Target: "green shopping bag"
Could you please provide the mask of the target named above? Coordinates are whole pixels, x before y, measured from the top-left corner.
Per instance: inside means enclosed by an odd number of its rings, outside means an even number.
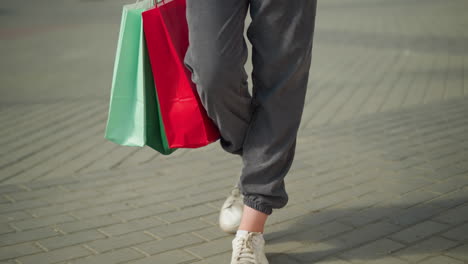
[[[108,118],[105,133],[105,138],[115,143],[126,146],[148,146],[163,154],[167,155],[177,150],[169,148],[160,113],[158,99],[155,91],[155,87],[143,32],[142,19],[142,12],[148,9],[153,5],[152,0],[148,0],[124,6],[123,10],[113,76]]]

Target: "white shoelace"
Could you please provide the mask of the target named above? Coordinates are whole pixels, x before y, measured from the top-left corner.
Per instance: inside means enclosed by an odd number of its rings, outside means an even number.
[[[246,238],[242,237],[239,237],[241,238],[237,241],[236,248],[237,254],[235,257],[236,261],[237,259],[237,264],[255,264],[256,262],[253,246],[253,237],[254,233],[249,233]]]
[[[224,208],[228,208],[232,207],[235,202],[243,198],[241,196],[238,189],[233,189],[231,192],[231,196],[232,196],[231,198],[225,206]]]

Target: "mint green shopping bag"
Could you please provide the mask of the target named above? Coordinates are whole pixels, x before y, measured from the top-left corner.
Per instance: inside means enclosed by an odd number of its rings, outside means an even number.
[[[105,134],[105,138],[115,143],[126,146],[148,146],[165,155],[171,154],[175,149],[169,148],[160,113],[158,100],[144,37],[142,22],[142,12],[148,9],[152,6],[152,0],[147,0],[123,6],[122,18],[119,37],[115,61],[107,124]]]

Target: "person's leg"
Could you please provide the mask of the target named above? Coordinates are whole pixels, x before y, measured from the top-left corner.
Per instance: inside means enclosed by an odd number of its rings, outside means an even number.
[[[285,189],[284,178],[292,164],[295,152],[296,138],[303,110],[311,62],[312,46],[315,21],[316,0],[250,0],[250,13],[252,21],[248,28],[247,35],[253,47],[252,59],[253,63],[252,79],[253,83],[253,113],[244,139],[242,160],[244,165],[239,186],[244,196],[245,205],[267,215],[271,214],[273,208],[282,208],[288,203],[288,197]],[[261,222],[265,220],[261,218],[254,218]]]
[[[247,58],[247,47],[244,37],[244,26],[248,8],[249,0],[186,0],[187,8],[186,13],[189,32],[189,46],[184,59],[185,66],[192,72],[191,78],[195,84],[202,103],[208,115],[219,128],[221,136],[220,143],[224,150],[231,153],[241,155],[243,150],[242,148],[246,130],[250,121],[252,109],[251,104],[251,97],[248,91],[247,74],[244,68]],[[235,233],[239,225],[243,207],[242,197],[237,189],[233,189],[221,208],[219,219],[220,228],[229,233]]]
[[[242,217],[239,228],[237,229],[253,232],[263,233],[265,224],[268,217],[268,215],[244,205],[244,207]]]
[[[242,217],[241,227],[233,241],[233,252],[231,263],[251,263],[268,264],[264,251],[264,242],[261,232],[267,219],[273,208],[280,208],[286,205],[288,198],[284,185],[284,178],[293,162],[297,133],[303,108],[311,59],[312,40],[314,27],[316,0],[187,0],[187,19],[189,26],[189,48],[184,61],[192,73],[192,77],[203,104],[208,113],[220,130],[222,147],[229,152],[242,155],[244,165],[240,179],[239,186],[244,196],[245,211]],[[246,58],[246,45],[243,38],[244,21],[249,2],[252,21],[248,30],[248,37],[253,46],[253,99],[248,93],[244,65]]]
[[[186,13],[189,32],[189,46],[184,59],[185,66],[192,72],[192,80],[196,85],[201,101],[209,116],[219,128],[221,136],[220,142],[223,149],[231,153],[241,155],[245,133],[251,118],[251,97],[248,91],[247,80],[248,76],[244,69],[244,65],[247,59],[247,48],[243,33],[249,0],[186,0],[187,8]]]
[[[298,0],[292,1],[270,0],[187,0],[187,19],[189,27],[189,47],[185,59],[186,66],[192,71],[192,79],[197,85],[197,90],[208,114],[216,123],[221,133],[221,144],[226,151],[242,155],[244,166],[238,185],[244,195],[244,201],[249,207],[266,214],[271,214],[272,208],[281,208],[288,202],[283,180],[292,163],[295,149],[296,135],[302,113],[310,65],[315,16],[316,0]],[[248,37],[253,46],[253,60],[254,70],[252,74],[254,98],[252,102],[247,89],[247,76],[243,66],[247,57],[246,45],[243,36],[244,21],[249,2],[252,22],[248,29]]]

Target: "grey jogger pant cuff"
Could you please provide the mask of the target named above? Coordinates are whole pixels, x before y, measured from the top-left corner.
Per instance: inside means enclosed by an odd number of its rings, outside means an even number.
[[[219,128],[221,135],[220,144],[225,151],[242,156],[243,168],[239,183],[240,190],[245,197],[245,205],[270,215],[273,209],[284,207],[288,201],[284,180],[293,162],[296,144],[296,138],[303,110],[311,62],[316,6],[316,0],[187,0],[187,19],[189,30],[189,46],[184,59],[184,64],[190,72],[201,101],[209,116]],[[252,54],[252,96],[248,91],[248,76],[244,68],[248,55],[247,47],[244,36],[244,24],[248,9],[252,20],[247,29],[247,36],[253,47]]]
[[[245,205],[256,210],[266,214],[268,215],[272,214],[272,207],[258,201],[256,201],[255,196],[245,196],[243,201]]]

